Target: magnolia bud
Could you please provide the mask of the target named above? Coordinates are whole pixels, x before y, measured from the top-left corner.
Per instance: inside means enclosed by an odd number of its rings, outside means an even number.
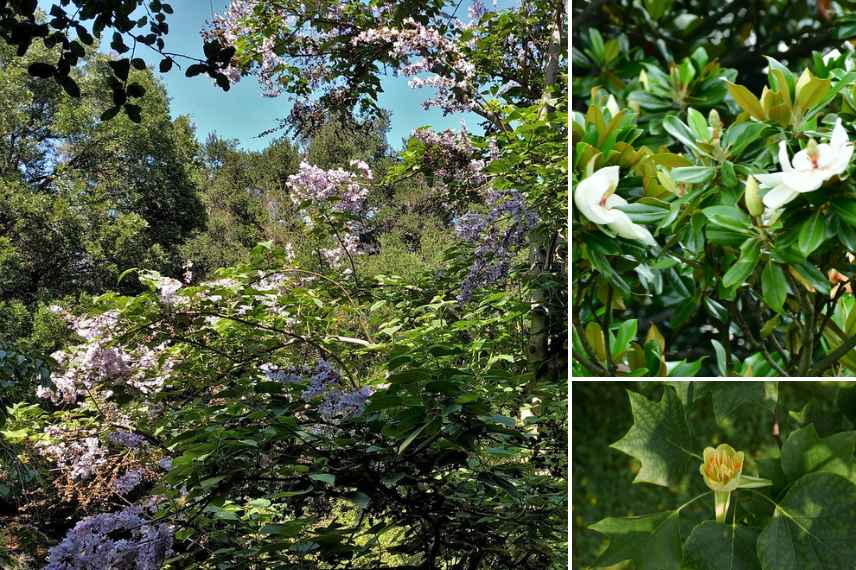
[[[751,174],[747,179],[744,188],[744,201],[747,209],[752,216],[758,216],[762,214],[764,209],[763,203],[759,193],[759,184]]]
[[[711,128],[715,130],[721,130],[722,124],[720,117],[716,109],[712,109],[709,113],[708,119],[708,123]]]

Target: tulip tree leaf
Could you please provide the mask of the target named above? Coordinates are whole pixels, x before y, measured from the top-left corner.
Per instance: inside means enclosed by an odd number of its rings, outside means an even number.
[[[796,481],[780,504],[778,504],[770,521],[760,534],[757,545],[757,550],[763,570],[802,570],[812,568],[828,570],[852,570],[856,564],[856,484],[836,474],[819,472],[809,474]]]
[[[791,433],[783,445],[781,452],[782,456],[781,463],[784,472],[789,481],[793,481],[808,473],[820,471],[834,473],[856,482],[856,464],[854,464],[854,451],[856,451],[856,431],[849,431],[837,433],[825,438],[819,438],[814,426],[810,424]]]
[[[761,567],[755,551],[759,530],[754,528],[729,524],[721,524],[709,520],[701,523],[694,528],[684,544],[684,557],[682,570],[760,570]]]
[[[765,398],[765,384],[761,382],[749,382],[718,381],[707,383],[700,387],[697,399],[710,393],[713,404],[714,414],[718,422],[728,418],[733,421],[737,410],[747,404],[763,405]]]
[[[626,560],[633,560],[636,570],[679,570],[681,561],[681,543],[679,529],[678,511],[669,511],[637,517],[619,518],[606,518],[594,524],[589,528],[609,537],[609,546],[596,563],[597,567],[611,566]]]
[[[618,441],[610,446],[636,458],[641,462],[641,467],[633,482],[638,483],[645,482],[665,486],[676,484],[686,475],[693,459],[689,451],[692,445],[682,405],[673,388],[667,386],[660,402],[655,402],[635,392],[628,391],[634,423],[628,432]]]

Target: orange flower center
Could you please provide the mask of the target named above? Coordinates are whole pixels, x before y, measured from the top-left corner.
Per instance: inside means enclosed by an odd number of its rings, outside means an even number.
[[[739,456],[730,457],[724,454],[714,454],[705,466],[705,472],[711,480],[721,483],[727,483],[742,471],[742,461]]]

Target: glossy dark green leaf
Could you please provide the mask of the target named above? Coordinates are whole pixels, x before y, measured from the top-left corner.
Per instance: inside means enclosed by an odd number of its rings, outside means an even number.
[[[784,272],[780,266],[770,261],[765,266],[761,275],[762,295],[766,304],[776,312],[782,313],[789,289],[787,281]]]
[[[799,230],[798,247],[803,256],[807,257],[819,247],[826,240],[826,221],[820,211],[816,212],[803,222]]]
[[[752,274],[759,261],[761,242],[754,238],[749,238],[741,247],[739,258],[725,274],[722,280],[723,286],[727,288],[733,287],[741,284]]]
[[[702,213],[706,216],[710,223],[714,224],[722,228],[747,235],[752,232],[752,220],[745,212],[734,206],[712,206],[704,209]]]

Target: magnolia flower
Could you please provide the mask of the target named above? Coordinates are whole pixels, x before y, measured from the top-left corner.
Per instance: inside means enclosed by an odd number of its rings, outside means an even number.
[[[748,476],[742,474],[744,463],[744,453],[735,451],[729,444],[720,444],[717,448],[707,447],[703,453],[703,464],[698,468],[707,486],[714,491],[715,503],[715,513],[717,522],[724,522],[729,504],[731,492],[739,488],[754,488],[768,486],[772,484],[770,480]]]
[[[853,144],[848,141],[847,134],[839,118],[835,125],[829,143],[816,144],[812,139],[806,148],[796,153],[792,164],[789,158],[785,140],[780,142],[778,156],[783,171],[774,173],[755,175],[762,187],[770,189],[763,197],[763,204],[771,210],[780,208],[794,199],[801,193],[815,192],[826,180],[845,172],[853,152]]]
[[[589,220],[599,225],[605,225],[618,235],[625,238],[639,241],[650,246],[658,245],[649,230],[642,226],[631,221],[628,215],[616,207],[628,204],[625,199],[615,194],[619,179],[619,166],[608,166],[600,169],[585,179],[578,183],[574,195],[574,202],[578,210]]]

